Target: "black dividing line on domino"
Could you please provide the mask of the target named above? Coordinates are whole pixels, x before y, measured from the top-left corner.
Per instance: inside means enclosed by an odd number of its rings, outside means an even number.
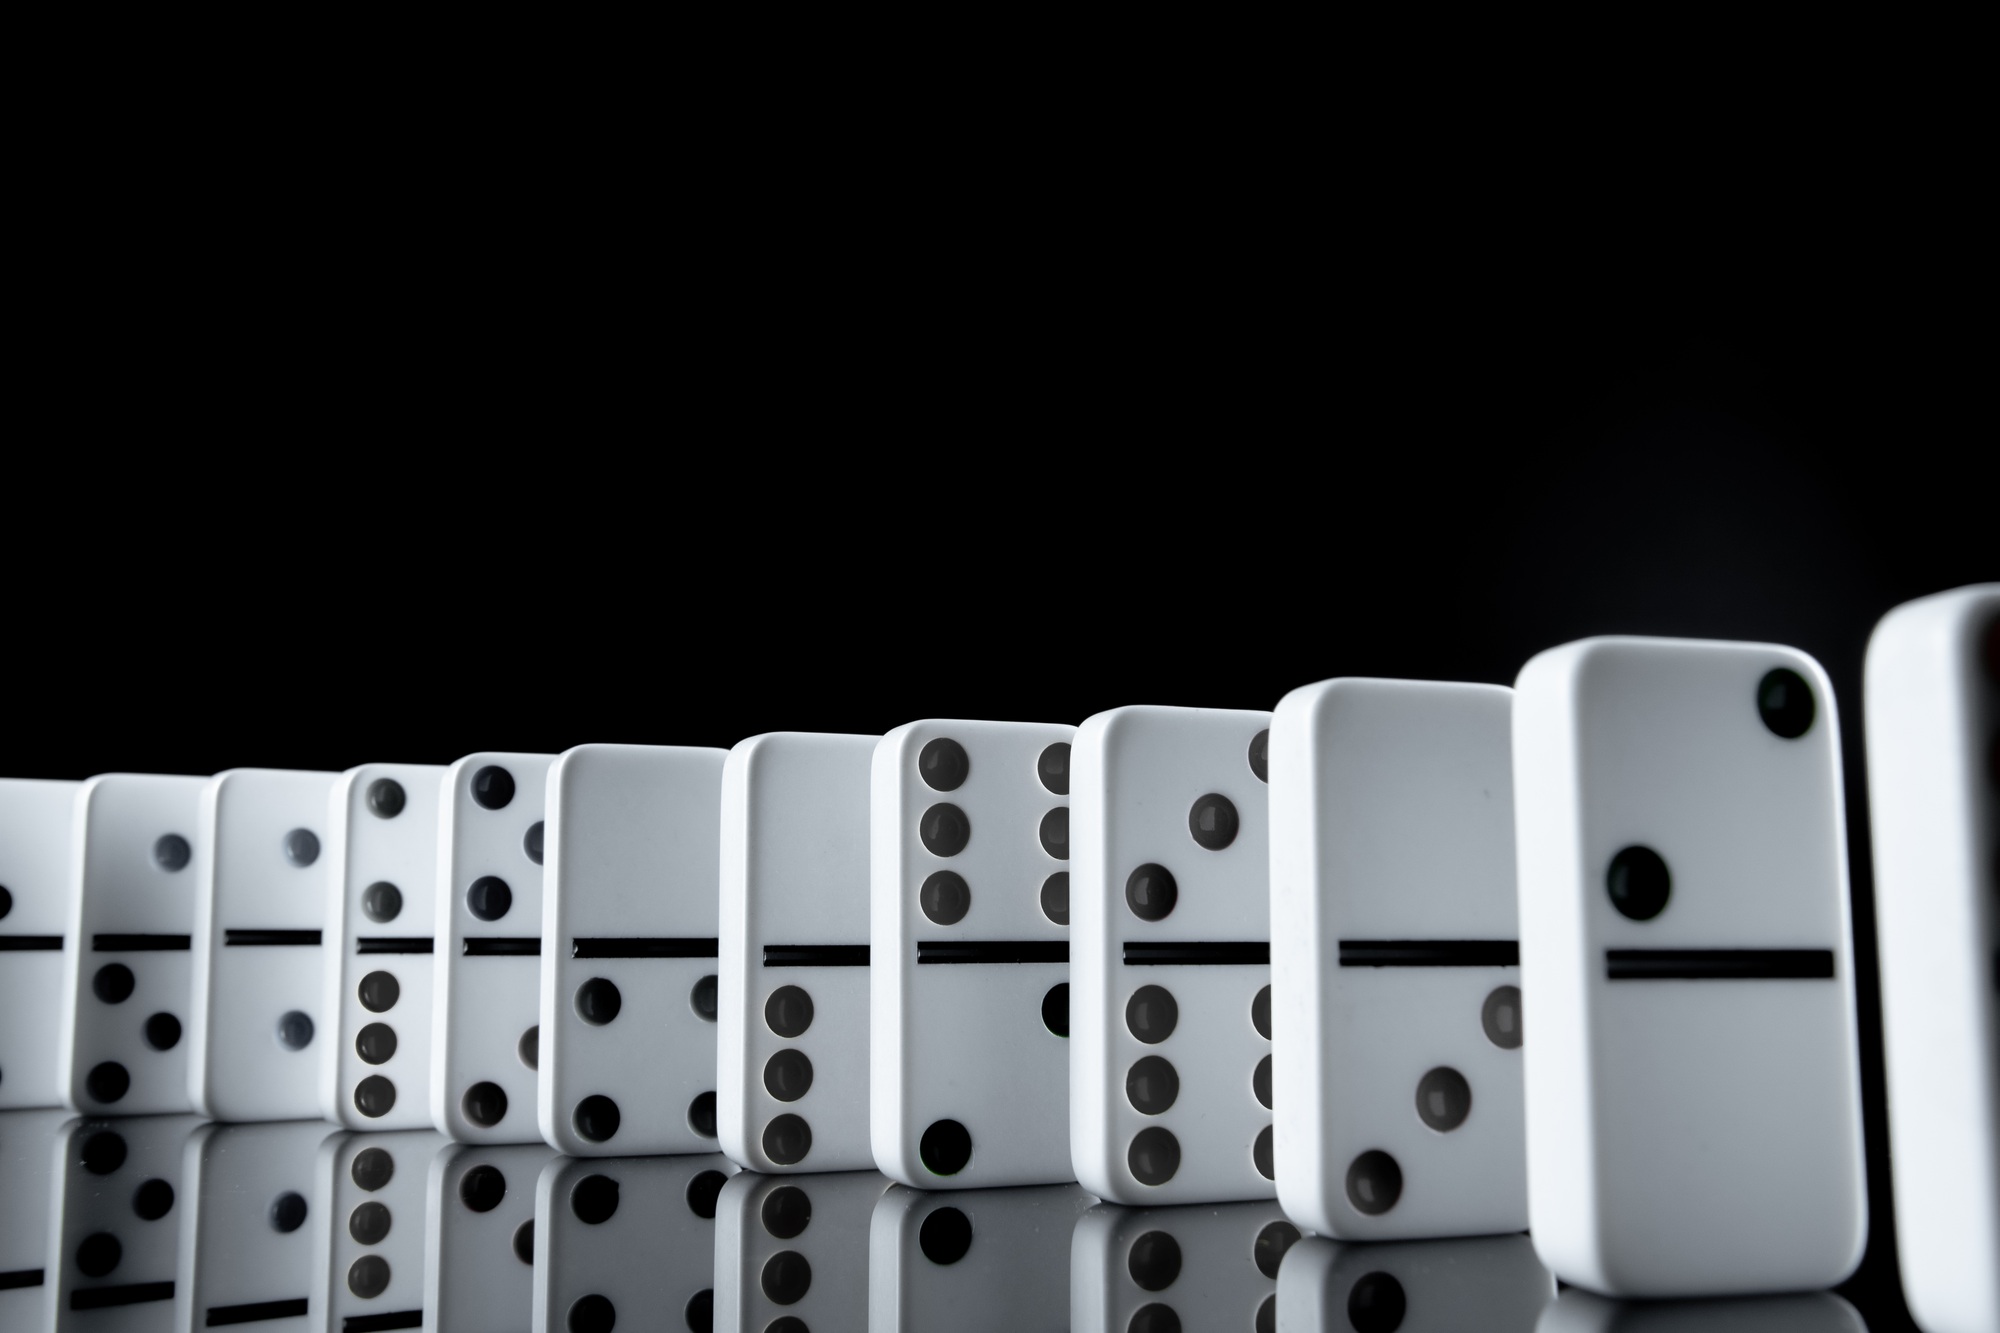
[[[815,966],[838,967],[865,967],[870,965],[870,945],[767,945],[763,947],[763,967],[798,967]]]
[[[92,937],[93,951],[114,952],[186,951],[191,949],[191,935],[136,934],[97,934]]]
[[[1069,941],[1030,940],[1026,941],[917,941],[917,962],[921,965],[944,964],[978,964],[1067,963],[1069,959]]]
[[[572,957],[580,959],[685,958],[715,958],[719,956],[719,939],[687,937],[611,937],[579,938],[572,941]]]
[[[1341,940],[1339,944],[1339,965],[1343,967],[1514,967],[1519,965],[1519,943],[1513,940]]]
[[[224,947],[250,947],[319,946],[322,942],[322,931],[316,930],[225,929]]]
[[[1835,978],[1835,960],[1833,950],[1797,949],[1763,950],[1745,949],[1655,950],[1606,950],[1608,980],[1829,980]]]
[[[43,1286],[45,1279],[45,1269],[25,1269],[0,1273],[0,1291],[21,1289]]]
[[[59,935],[52,936],[0,936],[0,952],[53,951],[61,951],[63,947],[63,937]]]
[[[539,937],[470,937],[463,941],[462,952],[464,956],[539,956],[541,952],[541,941]]]
[[[1219,966],[1224,965],[1268,965],[1270,961],[1270,944],[1263,941],[1200,942],[1128,942],[1123,944],[1123,964],[1140,966],[1169,965]]]
[[[175,1284],[169,1280],[165,1281],[73,1290],[69,1302],[71,1311],[80,1311],[133,1305],[173,1299]]]
[[[218,1327],[253,1323],[285,1318],[302,1317],[308,1313],[308,1301],[305,1297],[226,1306],[210,1307],[205,1316],[205,1327]]]
[[[420,1310],[345,1316],[342,1326],[343,1333],[386,1333],[386,1331],[418,1328],[422,1326],[424,1311]]]
[[[364,955],[381,954],[430,954],[434,952],[434,937],[358,937],[357,942],[357,953]]]

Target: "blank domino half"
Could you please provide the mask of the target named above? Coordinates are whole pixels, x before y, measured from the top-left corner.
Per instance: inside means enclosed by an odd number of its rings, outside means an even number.
[[[52,1321],[51,1301],[54,1285],[48,1270],[47,1231],[52,1209],[51,1184],[55,1177],[49,1144],[63,1137],[62,1126],[74,1116],[66,1108],[0,1111],[0,1329],[45,1329]]]
[[[317,1156],[310,1216],[313,1244],[310,1302],[314,1333],[375,1333],[426,1326],[427,1185],[430,1163],[447,1141],[430,1129],[379,1133],[337,1133],[323,1142]]]
[[[723,768],[718,1036],[717,1123],[721,1147],[733,1160],[761,1172],[873,1170],[869,1132],[869,774],[877,737],[778,733],[746,739],[731,750]]]
[[[1940,593],[1896,608],[1876,627],[1865,663],[1865,702],[1896,1224],[1903,1285],[1914,1316],[1929,1333],[1963,1333],[2000,1328],[2000,583]]]
[[[1171,1333],[1180,1329],[1241,1329],[1267,1333],[1275,1327],[1279,1267],[1301,1234],[1272,1200],[1221,1205],[1134,1209],[1103,1203],[1091,1209],[1076,1223],[1071,1249],[1071,1327],[1077,1333]]]
[[[723,1189],[716,1204],[714,1326],[721,1329],[765,1330],[789,1318],[807,1329],[864,1329],[869,1319],[869,1223],[878,1199],[893,1183],[876,1171],[774,1177],[746,1171],[733,1177]]]
[[[201,792],[200,811],[208,874],[197,895],[192,945],[193,996],[189,1040],[189,1098],[201,1114],[230,1122],[319,1117],[319,1043],[330,1038],[321,1019],[324,998],[323,941],[329,884],[329,804],[337,774],[240,768],[215,775]]]
[[[447,771],[441,793],[436,934],[437,945],[431,1060],[431,1112],[435,1128],[461,1143],[528,1143],[540,1141],[536,1112],[545,831],[544,798],[551,756],[484,752],[461,759]]]
[[[976,1187],[1062,1183],[1074,1176],[1064,1132],[1069,1112],[1067,1037],[1070,1029],[1069,753],[1073,727],[1015,722],[929,720],[898,727],[877,742],[871,769],[871,1139],[876,1167],[904,1185]]]
[[[1070,1238],[1079,1215],[1098,1201],[1078,1185],[1067,1185],[933,1192],[893,1185],[876,1203],[870,1228],[868,1269],[869,1327],[872,1333],[923,1333],[947,1327],[961,1333],[1012,1333],[1016,1330],[1068,1330]]]
[[[190,1134],[182,1153],[183,1196],[174,1326],[181,1333],[212,1327],[252,1325],[261,1333],[301,1333],[310,1328],[310,1298],[315,1253],[310,1218],[316,1162],[321,1144],[339,1130],[321,1120],[240,1125],[203,1125]]]
[[[63,1105],[65,1098],[59,1075],[61,1025],[47,1021],[47,1009],[63,991],[66,953],[77,946],[65,933],[73,927],[71,866],[78,783],[0,778],[0,1111]]]
[[[1539,1255],[1562,1279],[1619,1297],[1719,1296],[1827,1287],[1847,1277],[1862,1256],[1867,1224],[1841,766],[1834,693],[1821,667],[1803,652],[1771,644],[1603,637],[1554,648],[1531,659],[1516,681],[1513,735],[1522,971],[1537,1030],[1524,1045],[1531,1229]]]
[[[587,744],[562,753],[549,771],[540,1017],[539,1123],[545,1142],[572,1156],[704,1152],[716,1147],[716,1031],[721,777],[726,752],[718,749]]]
[[[638,1158],[554,1158],[542,1171],[535,1194],[534,1333],[609,1333],[613,1328],[696,1329],[709,1327],[714,1314],[715,1223],[719,1194],[739,1168],[720,1154]]]
[[[1839,1296],[1826,1292],[1785,1296],[1679,1303],[1661,1302],[1641,1303],[1613,1300],[1574,1287],[1561,1293],[1548,1307],[1537,1327],[1539,1333],[1867,1333],[1867,1326],[1855,1309]]]
[[[1524,1231],[1528,1225],[1520,988],[1510,736],[1511,691],[1502,686],[1348,678],[1302,687],[1279,703],[1271,730],[1273,1043],[1278,1194],[1289,1216],[1320,1234],[1343,1239],[1411,1239]]]
[[[1277,1333],[1322,1333],[1333,1329],[1394,1330],[1398,1333],[1535,1333],[1556,1292],[1556,1281],[1539,1260],[1528,1237],[1516,1235],[1433,1241],[1355,1245],[1314,1237],[1302,1239],[1284,1256],[1277,1282]]]
[[[1135,1206],[1271,1198],[1276,1195],[1271,1116],[1269,834],[1266,759],[1270,713],[1218,709],[1130,707],[1094,715],[1077,732],[1074,766],[1074,933],[1071,1150],[1079,1182],[1102,1198]]]
[[[47,1233],[46,1281],[52,1286],[53,1328],[61,1333],[163,1331],[172,1328],[183,1209],[183,1147],[200,1122],[193,1116],[152,1116],[117,1119],[81,1118],[70,1122],[53,1140],[53,1208]]]
[[[437,1333],[527,1333],[534,1323],[534,1239],[537,1185],[541,1172],[557,1154],[543,1143],[505,1146],[446,1144],[431,1160],[427,1190],[426,1299],[427,1327]]]
[[[320,1048],[320,1095],[323,1116],[350,1129],[407,1130],[429,1127],[435,906],[441,767],[368,763],[342,773],[330,797],[331,859],[324,955],[326,980],[322,1011],[328,1032]]]
[[[76,945],[66,952],[59,1076],[65,1103],[85,1113],[133,1115],[189,1111],[188,1044],[183,1037],[193,1006],[191,949],[197,899],[206,871],[207,846],[201,834],[200,801],[206,778],[113,773],[87,780],[78,791],[72,876],[71,924],[65,933]]]

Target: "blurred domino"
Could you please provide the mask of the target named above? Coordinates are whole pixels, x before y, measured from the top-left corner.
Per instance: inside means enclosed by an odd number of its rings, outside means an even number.
[[[1867,1333],[1867,1326],[1851,1305],[1831,1292],[1745,1299],[1639,1303],[1613,1300],[1579,1289],[1565,1290],[1549,1305],[1537,1327],[1539,1333]]]
[[[47,1021],[48,1009],[64,991],[66,952],[76,945],[65,933],[73,927],[71,862],[78,783],[0,778],[0,1111],[60,1106],[66,1099],[59,1075],[61,1025]]]
[[[78,789],[68,935],[76,946],[66,952],[59,1077],[65,1103],[87,1113],[147,1114],[191,1111],[185,1027],[193,1008],[192,932],[209,849],[201,833],[200,802],[206,778],[113,773],[89,779]]]
[[[871,1139],[877,1168],[904,1185],[974,1187],[1060,1183],[1075,1178],[1063,1130],[1070,1110],[1066,1042],[1069,1029],[1069,756],[1073,727],[1031,723],[933,720],[907,724],[886,734],[875,747],[871,779]]]
[[[746,739],[731,750],[723,767],[717,1100],[719,1142],[724,1152],[747,1167],[764,1172],[873,1170],[869,1131],[869,783],[876,737],[777,733]]]
[[[405,1130],[429,1127],[434,941],[440,790],[443,767],[369,763],[343,772],[332,793],[329,820],[331,835],[323,1013],[328,1031],[320,1047],[320,1102],[323,1116],[350,1129]]]
[[[62,1127],[74,1117],[66,1108],[0,1111],[0,1328],[25,1330],[48,1328],[53,1321],[51,1302],[54,1284],[48,1271],[47,1234],[52,1208],[52,1142],[68,1136]]]
[[[511,1146],[444,1145],[430,1163],[427,1191],[426,1284],[425,1309],[429,1328],[440,1333],[527,1333],[534,1323],[534,1242],[537,1185],[541,1172],[557,1155],[545,1144]]]
[[[311,1325],[309,1308],[315,1253],[309,1219],[318,1149],[337,1129],[318,1121],[225,1126],[210,1124],[195,1129],[184,1146],[181,1177],[184,1182],[174,1326],[183,1333],[211,1327],[253,1325],[262,1333],[304,1333]]]
[[[61,1333],[116,1329],[121,1332],[172,1328],[183,1209],[183,1147],[200,1122],[193,1116],[152,1116],[114,1120],[83,1118],[71,1121],[53,1141],[55,1206],[48,1227],[47,1281],[53,1286],[53,1328]]]
[[[1452,1240],[1356,1245],[1308,1236],[1286,1253],[1277,1280],[1277,1333],[1320,1333],[1331,1329],[1394,1330],[1398,1333],[1459,1333],[1474,1329],[1487,1333],[1533,1333],[1556,1293],[1556,1281],[1539,1261],[1527,1236],[1495,1236]]]
[[[1267,1199],[1275,1196],[1271,1117],[1269,828],[1266,783],[1267,712],[1130,706],[1088,718],[1077,734],[1074,768],[1075,920],[1071,1149],[1080,1184],[1107,1200],[1136,1205]]]
[[[870,1333],[922,1333],[947,1327],[963,1333],[1012,1333],[1016,1329],[1067,1330],[1070,1318],[1069,1268],[1071,1235],[1078,1217],[1097,1201],[1077,1184],[1002,1189],[929,1192],[894,1185],[876,1202],[869,1235],[868,1289]]]
[[[203,1115],[232,1122],[319,1117],[319,1053],[325,985],[322,944],[329,889],[328,812],[337,774],[238,768],[217,775],[201,790],[200,819],[208,871],[196,897],[192,950],[193,989],[189,1038],[189,1099]]]
[[[543,937],[548,951],[541,971],[539,1121],[545,1142],[572,1156],[712,1151],[716,1143],[716,1031],[721,777],[726,752],[715,749],[586,744],[562,753],[549,771]]]
[[[536,1112],[545,831],[544,797],[551,756],[484,752],[463,758],[449,768],[442,787],[436,932],[438,941],[431,1055],[431,1113],[435,1127],[458,1142],[491,1144],[539,1142]]]
[[[1290,1217],[1320,1234],[1343,1239],[1423,1238],[1523,1231],[1528,1225],[1519,958],[1510,741],[1511,691],[1501,686],[1341,678],[1292,691],[1275,711],[1270,740],[1275,1127],[1278,1195]]]
[[[1828,678],[1808,655],[1779,645],[1607,637],[1571,643],[1532,658],[1516,681],[1513,736],[1523,987],[1535,1006],[1537,1033],[1525,1046],[1531,1231],[1540,1256],[1561,1278],[1611,1295],[1658,1297],[1741,1294],[1826,1287],[1851,1274],[1862,1254],[1867,1225],[1838,721]]]
[[[1963,1333],[2000,1328],[2000,584],[1986,584],[1927,597],[1892,610],[1874,631],[1866,658],[1865,695],[1877,916],[1884,1005],[1887,1087],[1898,1242],[1904,1291],[1917,1321],[1931,1333]]]
[[[323,1143],[317,1156],[310,1218],[313,1234],[311,1312],[315,1333],[370,1333],[426,1327],[427,1184],[430,1163],[447,1141],[429,1129],[386,1133],[337,1133]]]
[[[875,1171],[772,1177],[746,1171],[731,1178],[716,1201],[714,1321],[719,1329],[864,1329],[869,1319],[869,1223],[878,1199],[893,1183]]]
[[[1171,1333],[1179,1329],[1246,1329],[1266,1333],[1275,1327],[1279,1266],[1301,1234],[1273,1202],[1249,1202],[1226,1205],[1133,1209],[1103,1203],[1089,1210],[1075,1225],[1071,1254],[1071,1326],[1075,1333]]]
[[[534,1333],[609,1333],[612,1328],[710,1328],[714,1314],[715,1225],[718,1197],[738,1166],[718,1154],[681,1157],[554,1159],[543,1169],[536,1190],[534,1286]]]

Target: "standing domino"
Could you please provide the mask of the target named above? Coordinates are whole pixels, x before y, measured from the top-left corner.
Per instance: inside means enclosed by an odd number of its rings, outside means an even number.
[[[428,1166],[446,1141],[431,1130],[386,1133],[336,1133],[323,1144],[318,1155],[310,1216],[313,1238],[311,1310],[315,1333],[364,1333],[425,1327],[432,1312],[425,1310]]]
[[[1070,1184],[1006,1189],[929,1192],[894,1185],[876,1202],[869,1235],[868,1294],[870,1333],[922,1333],[949,1328],[958,1333],[1012,1333],[1016,1330],[1067,1330],[1070,1316],[1069,1268],[1071,1235],[1078,1217],[1097,1201],[1079,1186]]]
[[[227,1126],[206,1124],[193,1131],[184,1148],[181,1178],[184,1182],[175,1317],[179,1333],[216,1327],[254,1324],[259,1333],[302,1333],[309,1328],[310,1294],[315,1254],[309,1218],[318,1148],[338,1130],[322,1121]]]
[[[323,1013],[329,1029],[320,1060],[321,1114],[350,1129],[400,1130],[429,1127],[435,906],[441,767],[370,763],[342,773],[332,792],[329,820],[331,835]]]
[[[1071,1327],[1078,1333],[1169,1333],[1181,1329],[1273,1330],[1277,1314],[1277,1280],[1287,1252],[1300,1240],[1300,1233],[1272,1201],[1224,1205],[1133,1209],[1102,1203],[1078,1220],[1071,1242]]]
[[[77,791],[69,936],[76,946],[66,952],[59,1078],[65,1103],[87,1113],[145,1114],[189,1111],[188,1046],[182,1039],[193,1001],[191,942],[197,896],[207,869],[199,806],[205,778],[115,774],[91,778]]]
[[[1573,643],[1532,658],[1516,681],[1513,735],[1523,986],[1536,999],[1537,1037],[1525,1047],[1531,1229],[1538,1253],[1561,1278],[1612,1295],[1664,1298],[1829,1287],[1855,1269],[1866,1234],[1853,976],[1837,718],[1830,684],[1810,656],[1778,645],[1610,637]]]
[[[1129,706],[1086,719],[1076,738],[1075,787],[1077,1025],[1071,1063],[1071,1147],[1080,1183],[1105,1199],[1132,1205],[1266,1199],[1275,1196],[1271,1117],[1269,836],[1266,771],[1269,713]]]
[[[46,1021],[46,1007],[63,991],[66,953],[77,945],[63,933],[71,927],[73,886],[70,870],[78,783],[0,778],[0,1111],[56,1106],[66,1101],[59,1075],[59,1025]]]
[[[1511,691],[1501,686],[1341,678],[1294,690],[1277,707],[1270,740],[1273,1044],[1278,1195],[1288,1215],[1323,1236],[1374,1240],[1517,1232],[1528,1224],[1510,731]]]
[[[497,1146],[444,1145],[432,1160],[429,1171],[425,1259],[427,1327],[435,1333],[527,1333],[534,1323],[534,1261],[537,1184],[541,1172],[557,1155],[543,1143]]]
[[[573,1157],[711,1151],[716,1143],[716,1027],[721,776],[726,752],[716,749],[585,744],[561,754],[549,771],[547,857],[542,936],[550,951],[541,973],[539,1119],[544,1141]]]
[[[1873,634],[1866,661],[1866,723],[1885,1025],[1889,1123],[1902,1284],[1917,1321],[1931,1333],[2000,1329],[2000,999],[2000,696],[2000,583],[1925,597],[1890,611]]]
[[[893,1183],[873,1170],[782,1179],[747,1171],[730,1179],[716,1202],[714,1326],[725,1330],[865,1329],[869,1318],[869,1223],[878,1199]]]
[[[197,896],[192,946],[193,984],[188,1096],[197,1110],[212,1118],[237,1122],[319,1117],[319,1050],[325,985],[322,942],[328,895],[327,817],[336,774],[239,768],[216,775],[201,791],[200,824],[209,856],[207,877]]]
[[[1073,727],[1014,722],[922,721],[891,730],[874,748],[871,784],[871,1139],[876,1166],[896,1181],[919,1188],[1021,1185],[1065,1182],[1075,1178],[1063,1132],[1070,1107],[1065,1045],[1069,1029],[1069,758]]]
[[[67,1109],[0,1111],[0,1329],[46,1329],[52,1322],[51,1296],[54,1284],[49,1273],[46,1235],[51,1211],[52,1143],[67,1136],[64,1125],[74,1117]]]
[[[1533,1333],[1556,1293],[1555,1279],[1540,1263],[1527,1236],[1512,1235],[1423,1242],[1355,1245],[1317,1238],[1302,1239],[1285,1256],[1278,1275],[1276,1333],[1320,1333],[1333,1329],[1395,1330],[1399,1333]],[[1278,768],[1274,736],[1273,769]]]
[[[183,1145],[200,1122],[193,1116],[150,1116],[110,1120],[87,1118],[73,1120],[53,1140],[54,1207],[48,1225],[47,1281],[53,1288],[53,1329],[60,1333],[99,1329],[131,1330],[172,1328],[183,1208]]]
[[[714,1235],[718,1196],[738,1167],[719,1155],[618,1159],[557,1157],[543,1169],[535,1192],[534,1333],[607,1333],[614,1328],[710,1328],[714,1313]]]
[[[551,755],[481,753],[460,760],[449,768],[442,786],[436,931],[439,942],[431,1056],[431,1113],[435,1127],[459,1143],[528,1143],[540,1140],[536,1120],[544,845],[544,796]]]
[[[873,1170],[869,1133],[869,782],[876,737],[779,733],[746,739],[731,750],[723,768],[717,1103],[720,1146],[733,1160],[761,1172]]]

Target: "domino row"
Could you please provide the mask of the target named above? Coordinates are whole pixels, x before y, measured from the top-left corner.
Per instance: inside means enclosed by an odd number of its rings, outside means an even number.
[[[880,738],[777,733],[722,750],[587,744],[557,756],[474,754],[447,769],[372,763],[339,775],[237,770],[210,779],[124,776],[0,788],[0,853],[6,896],[0,1106],[57,1101],[94,1114],[194,1110],[222,1120],[325,1116],[356,1130],[433,1127],[466,1144],[542,1141],[572,1156],[720,1151],[762,1173],[876,1168],[909,1187],[966,1188],[1078,1181],[1101,1198],[1135,1206],[1276,1198],[1298,1224],[1334,1238],[1378,1240],[1520,1231],[1564,1279],[1616,1295],[1673,1296],[1820,1288],[1851,1273],[1865,1244],[1866,1208],[1838,717],[1826,675],[1807,655],[1782,646],[1636,638],[1583,640],[1534,657],[1513,687],[1343,679],[1299,689],[1270,713],[1131,706],[1069,726],[969,721],[914,722]],[[1867,698],[1892,1115],[1907,1286],[1928,1328],[1992,1327],[2000,1306],[2000,1171],[1995,1171],[1995,587],[1986,585],[1915,602],[1886,617],[1870,649]],[[1535,997],[1536,1037],[1524,1043],[1523,991]]]
[[[103,1119],[47,1111],[0,1112],[0,1328],[64,1333],[238,1327],[341,1333],[426,1328],[435,1333],[601,1333],[642,1328],[753,1333],[975,1333],[1074,1328],[1079,1333],[1173,1333],[1181,1328],[1310,1333],[1336,1328],[1376,1333],[1608,1333],[1642,1324],[1653,1331],[1784,1328],[1792,1333],[1863,1333],[1857,1312],[1833,1294],[1632,1306],[1557,1286],[1525,1235],[1358,1245],[1304,1237],[1273,1201],[1135,1209],[1099,1202],[1076,1184],[974,1191],[913,1191],[871,1171],[787,1176],[745,1172],[721,1155],[570,1159],[542,1145],[457,1145],[428,1130],[357,1134],[315,1120],[224,1126],[181,1115]]]

